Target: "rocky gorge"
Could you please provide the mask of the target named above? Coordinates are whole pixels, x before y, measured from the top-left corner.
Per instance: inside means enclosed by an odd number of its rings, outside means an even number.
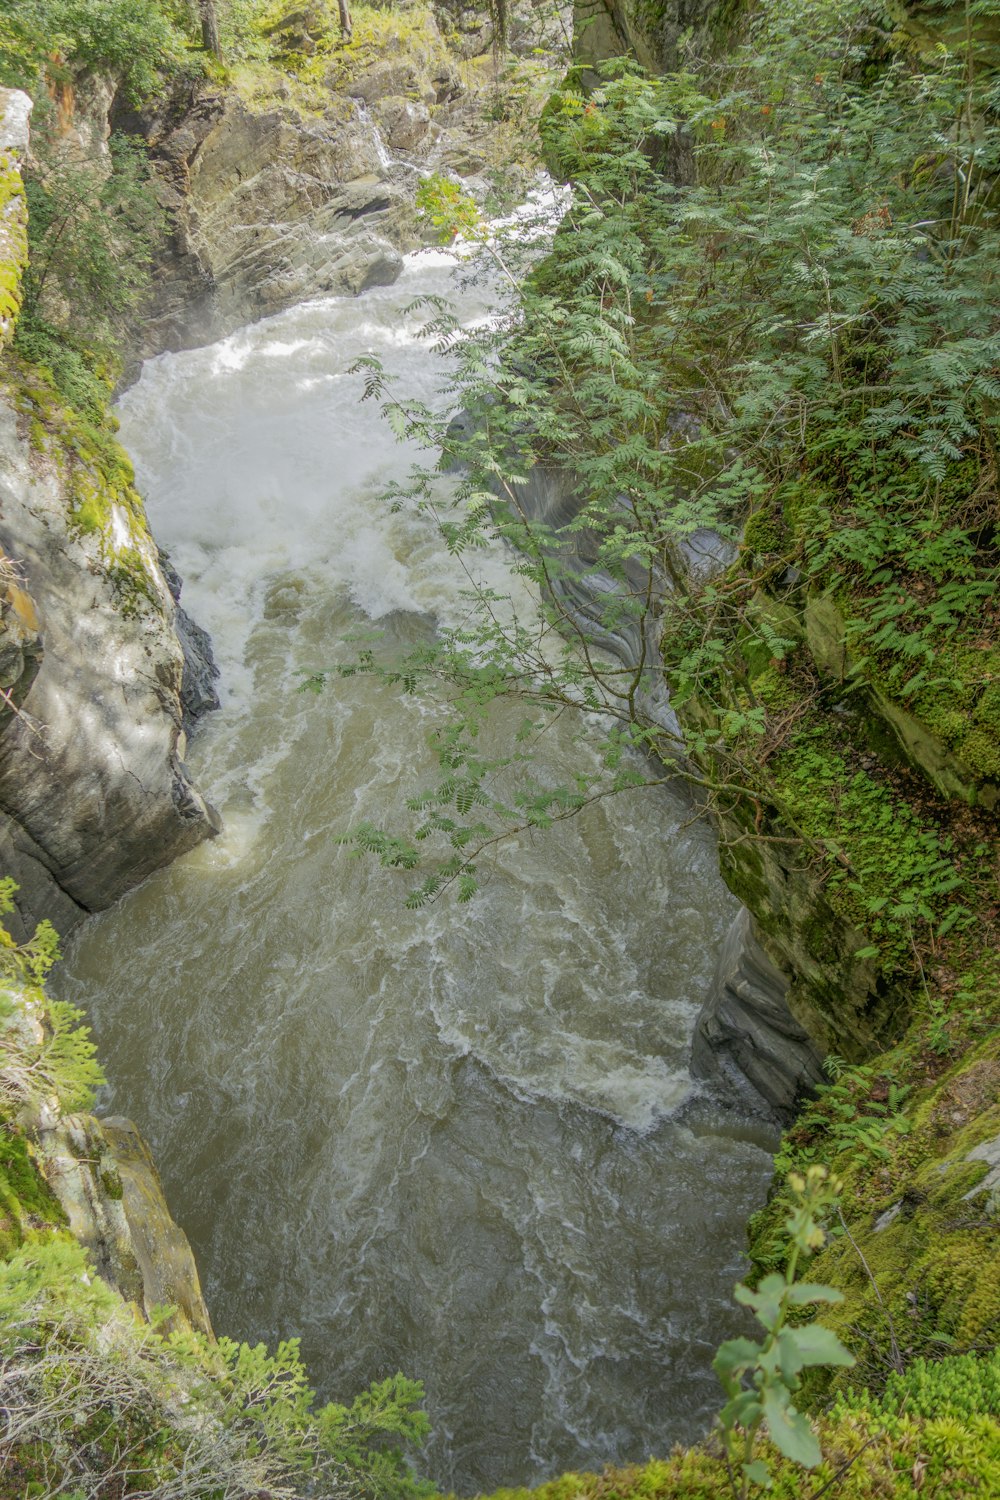
[[[218,702],[210,641],[179,604],[182,582],[150,533],[128,456],[107,432],[82,421],[45,379],[17,360],[8,360],[1,396],[0,522],[4,554],[2,843],[4,872],[17,886],[10,930],[25,939],[45,920],[66,938],[86,914],[105,909],[154,870],[220,831],[219,817],[191,782],[183,760],[187,735]],[[403,36],[377,26],[351,75],[298,87],[297,105],[280,70],[251,79],[244,91],[180,78],[168,97],[138,113],[114,74],[61,75],[49,88],[62,149],[84,161],[107,161],[111,132],[125,131],[147,142],[164,219],[155,275],[127,361],[214,340],[227,331],[321,293],[356,294],[399,276],[403,251],[418,243],[413,202],[419,171],[456,164],[468,178],[495,165],[491,130],[481,125],[475,97],[489,83],[466,83],[430,12],[417,9]],[[140,1308],[174,1304],[187,1325],[210,1329],[187,1240],[169,1216],[149,1153],[131,1123],[44,1115],[30,1128],[70,1228],[106,1278]],[[31,97],[3,89],[2,104],[4,345],[16,327],[26,258],[24,164],[31,159]],[[312,42],[291,28],[278,37],[295,56]]]
[[[990,956],[958,967],[975,1019],[965,1043],[955,1017],[947,1050],[930,1047],[913,967],[872,953],[871,914],[831,879],[831,864],[864,881],[889,881],[882,851],[872,860],[863,841],[887,805],[886,847],[930,799],[942,838],[967,821],[971,840],[989,845],[999,769],[990,748],[991,678],[980,671],[960,688],[962,719],[942,718],[940,697],[902,701],[877,677],[854,692],[847,599],[777,566],[791,520],[745,532],[742,556],[775,560],[750,606],[785,643],[793,679],[818,684],[822,766],[777,758],[767,784],[717,810],[723,879],[738,900],[694,1036],[695,1071],[790,1123],[823,1079],[829,1053],[860,1069],[854,1088],[875,1119],[901,1068],[926,1067],[893,1156],[853,1186],[853,1233],[879,1278],[874,1290],[839,1240],[825,1252],[823,1274],[850,1293],[839,1327],[874,1340],[884,1298],[900,1318],[918,1295],[910,1355],[945,1337],[958,1349],[982,1348],[995,1336],[995,1229],[957,1206],[990,1190],[998,1122],[996,1042],[987,1020],[994,979]],[[6,359],[0,430],[0,536],[5,554],[0,647],[6,708],[0,748],[4,870],[19,886],[14,936],[24,941],[45,917],[63,934],[220,830],[218,817],[186,769],[187,735],[216,698],[210,649],[180,606],[180,579],[154,542],[125,452],[83,423],[16,354]],[[412,202],[419,171],[449,171],[483,190],[497,147],[460,54],[422,12],[402,33],[352,60],[349,84],[319,55],[309,18],[289,21],[281,43],[298,63],[284,78],[249,73],[237,87],[182,77],[152,106],[96,84],[56,96],[68,131],[102,144],[115,129],[146,141],[165,222],[152,285],[128,352],[130,362],[209,343],[316,296],[361,294],[393,283],[420,237]],[[181,1326],[210,1331],[192,1254],[166,1209],[148,1150],[129,1121],[65,1115],[48,1105],[18,1117],[33,1156],[58,1201],[48,1220],[65,1223],[125,1300],[146,1313],[170,1303]],[[680,35],[718,17],[719,7],[696,6],[656,17],[602,12],[599,27],[578,18],[584,64],[631,48],[646,66],[669,66]],[[5,93],[1,189],[5,339],[12,333],[26,248],[20,168],[28,151],[26,95]],[[693,695],[678,709],[681,726],[704,737],[717,731],[720,701],[738,704],[745,685],[785,706],[788,669],[745,637],[718,700]],[[11,1245],[28,1244],[46,1215],[21,1209],[4,1198]],[[778,1204],[759,1215],[752,1237],[758,1266],[770,1265]],[[821,860],[786,839],[789,828],[838,845]],[[822,1109],[793,1129],[823,1138]],[[954,995],[957,981],[942,960],[940,994]],[[563,494],[559,523],[573,522]],[[849,715],[837,690],[851,691]],[[858,809],[843,800],[848,781]]]

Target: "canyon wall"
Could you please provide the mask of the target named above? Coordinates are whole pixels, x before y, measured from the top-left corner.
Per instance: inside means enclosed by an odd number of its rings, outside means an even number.
[[[134,884],[217,830],[216,816],[189,779],[184,766],[183,690],[184,655],[174,627],[177,611],[150,535],[127,456],[117,445],[101,441],[40,376],[8,350],[0,375],[0,545],[4,558],[0,580],[0,657],[4,700],[0,730],[0,849],[4,870],[19,883],[20,936],[46,916],[65,934],[84,913],[105,908]],[[4,170],[13,177],[27,148],[28,99],[2,92]],[[15,227],[23,216],[23,197],[11,188],[7,206],[4,275],[12,285],[19,276],[26,247]]]

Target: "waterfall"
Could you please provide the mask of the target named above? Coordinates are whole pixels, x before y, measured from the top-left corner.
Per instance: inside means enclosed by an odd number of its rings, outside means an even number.
[[[369,133],[378,162],[384,171],[390,170],[393,165],[393,160],[378,125],[372,118],[365,101],[355,98],[353,102],[356,112],[356,117],[358,121]]]

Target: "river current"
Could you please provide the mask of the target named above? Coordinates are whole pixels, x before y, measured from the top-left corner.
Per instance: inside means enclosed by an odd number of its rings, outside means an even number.
[[[296,1335],[322,1393],[342,1399],[397,1368],[424,1381],[434,1430],[425,1469],[440,1486],[466,1492],[644,1456],[700,1435],[720,1400],[710,1356],[736,1325],[730,1293],[742,1269],[743,1225],[768,1180],[767,1135],[696,1095],[685,1068],[690,1032],[734,904],[719,879],[712,840],[677,790],[638,790],[594,806],[553,831],[499,847],[472,902],[404,909],[412,878],[353,858],[337,837],[361,818],[401,828],[405,801],[434,777],[426,740],[440,710],[364,677],[333,681],[319,698],[297,692],[298,672],[350,660],[349,632],[377,626],[391,647],[467,617],[469,579],[424,515],[389,511],[378,495],[415,457],[394,442],[348,366],[374,350],[410,393],[430,399],[442,373],[407,305],[420,293],[453,295],[466,323],[486,315],[483,291],[458,287],[451,257],[427,251],[409,258],[401,281],[360,298],[313,301],[206,348],[150,361],[119,409],[155,533],[185,580],[184,606],[211,633],[222,672],[222,708],[197,729],[187,756],[196,780],[224,816],[225,833],[154,877],[71,940],[58,989],[86,1008],[109,1079],[101,1109],[134,1117],[152,1144],[172,1210],[192,1239],[216,1329],[254,1342]],[[563,721],[545,736],[552,777],[598,752]],[[493,588],[532,608],[506,554],[477,554],[476,569]]]

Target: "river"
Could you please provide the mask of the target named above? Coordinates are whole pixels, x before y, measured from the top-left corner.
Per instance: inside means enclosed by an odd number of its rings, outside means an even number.
[[[426,516],[390,511],[377,496],[415,457],[394,443],[348,368],[359,353],[377,351],[411,393],[430,398],[441,374],[407,305],[417,293],[455,293],[464,321],[485,316],[482,290],[457,290],[451,257],[429,251],[409,258],[402,281],[359,298],[313,301],[206,348],[150,361],[119,410],[155,534],[185,579],[184,605],[212,634],[222,674],[223,707],[197,730],[187,756],[196,779],[225,817],[225,834],[153,877],[112,911],[90,920],[69,944],[58,991],[86,1007],[109,1079],[101,1110],[134,1116],[152,1144],[173,1212],[192,1238],[216,1329],[254,1342],[296,1335],[321,1391],[342,1398],[397,1368],[424,1380],[434,1431],[425,1468],[440,1486],[465,1492],[648,1455],[701,1434],[719,1402],[711,1352],[737,1326],[730,1292],[742,1269],[743,1226],[770,1176],[767,1132],[696,1097],[685,1066],[691,1028],[734,904],[719,880],[712,840],[678,791],[635,791],[595,806],[558,828],[499,849],[471,903],[404,909],[412,878],[354,858],[337,837],[360,818],[398,826],[405,802],[433,773],[426,737],[441,711],[366,677],[331,683],[319,699],[297,692],[298,672],[350,659],[349,631],[376,624],[391,648],[466,616],[468,579]],[[563,722],[546,735],[552,777],[598,752]],[[480,556],[476,567],[501,594],[524,590],[501,551]]]

